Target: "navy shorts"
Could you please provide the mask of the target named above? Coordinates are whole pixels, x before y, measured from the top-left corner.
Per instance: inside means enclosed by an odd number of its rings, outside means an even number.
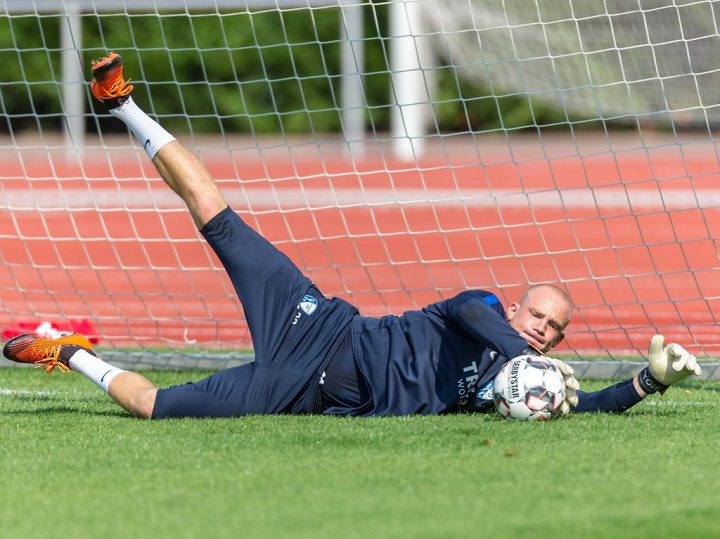
[[[233,417],[252,414],[296,413],[312,411],[318,393],[320,377],[332,356],[345,340],[353,317],[357,315],[357,309],[342,299],[326,298],[288,258],[247,225],[228,207],[210,220],[200,231],[221,261],[241,301],[254,345],[255,362],[221,371],[201,381],[158,390],[152,418],[189,417]]]

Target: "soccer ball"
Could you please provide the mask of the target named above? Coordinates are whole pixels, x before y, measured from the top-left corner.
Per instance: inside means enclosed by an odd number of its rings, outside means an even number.
[[[551,419],[559,414],[561,405],[565,398],[565,385],[562,375],[550,361],[538,356],[527,355],[516,357],[508,362],[497,375],[494,380],[493,398],[496,409],[503,417],[527,421]]]

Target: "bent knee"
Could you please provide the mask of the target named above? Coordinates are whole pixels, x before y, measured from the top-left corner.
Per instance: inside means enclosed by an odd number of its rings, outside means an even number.
[[[142,419],[150,419],[154,408],[157,392],[157,388],[151,388],[137,395],[130,407],[129,411],[136,417]]]

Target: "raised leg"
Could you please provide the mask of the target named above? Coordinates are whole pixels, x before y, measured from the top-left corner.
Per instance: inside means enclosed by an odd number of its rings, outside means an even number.
[[[202,228],[209,220],[223,210],[227,204],[219,189],[207,170],[197,157],[177,141],[172,141],[160,149],[153,159],[153,163],[167,185],[184,200],[198,229]]]

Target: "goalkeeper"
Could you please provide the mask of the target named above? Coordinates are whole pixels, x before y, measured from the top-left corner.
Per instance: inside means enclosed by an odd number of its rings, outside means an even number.
[[[360,316],[354,306],[339,298],[328,298],[282,253],[245,224],[230,208],[202,163],[136,105],[130,96],[133,87],[122,78],[123,59],[114,53],[93,64],[92,94],[130,128],[168,186],[184,200],[195,223],[224,266],[241,301],[254,344],[255,362],[218,372],[199,382],[159,389],[141,375],[111,366],[95,355],[88,340],[77,334],[51,340],[23,334],[5,343],[4,356],[15,361],[80,372],[92,380],[132,415],[143,418],[195,417],[233,417],[251,414],[314,413],[360,416],[427,414],[491,409],[492,381],[508,359],[527,353],[545,353],[561,342],[572,312],[571,300],[562,289],[547,284],[532,287],[505,311],[495,295],[482,291],[468,291],[420,310],[376,318]],[[662,335],[651,339],[648,367],[631,379],[594,393],[580,393],[571,368],[559,360],[552,360],[564,375],[567,391],[563,411],[623,411],[655,392],[700,371],[695,358],[676,343],[664,346]]]

